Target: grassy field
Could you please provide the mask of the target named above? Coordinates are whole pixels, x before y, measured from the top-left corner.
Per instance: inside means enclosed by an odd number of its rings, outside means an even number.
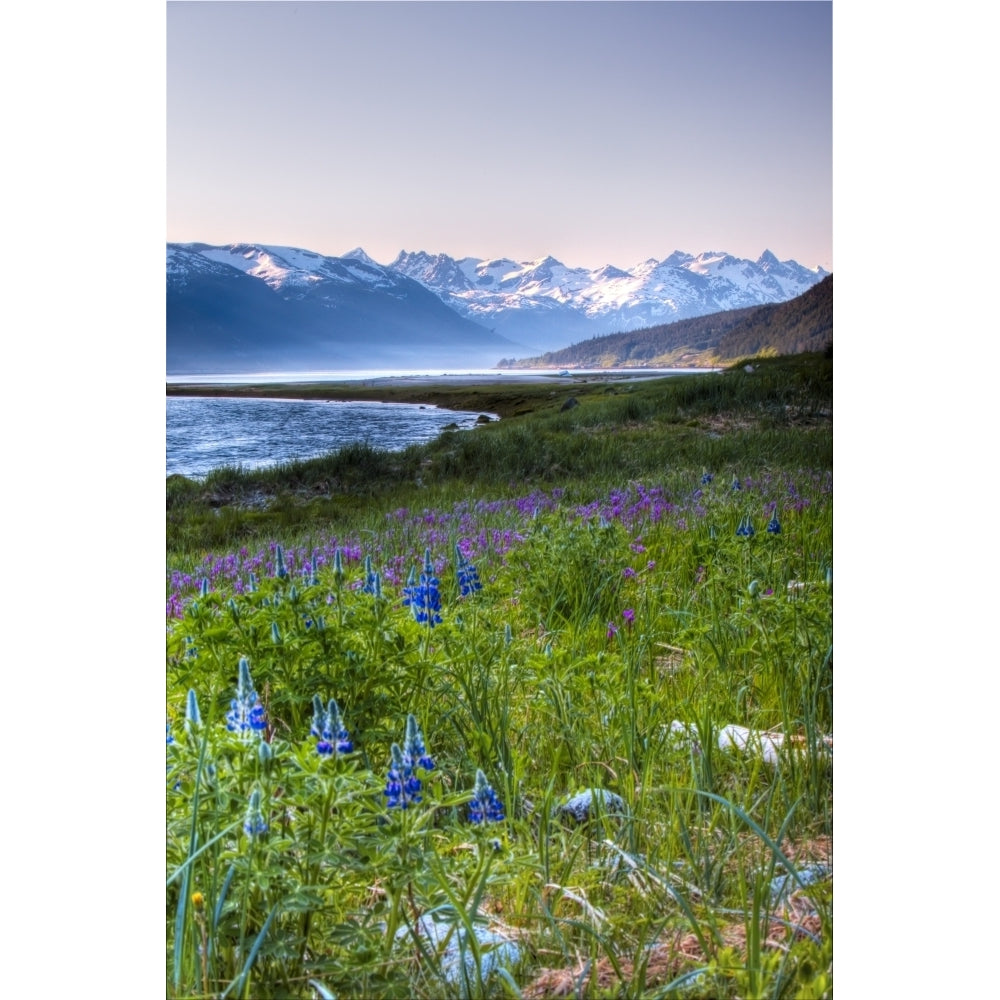
[[[645,381],[463,387],[417,401],[503,414],[505,419],[396,453],[355,446],[325,458],[260,471],[220,470],[200,482],[174,477],[167,482],[167,990],[170,997],[832,997],[832,360],[822,356],[758,360],[721,373]]]

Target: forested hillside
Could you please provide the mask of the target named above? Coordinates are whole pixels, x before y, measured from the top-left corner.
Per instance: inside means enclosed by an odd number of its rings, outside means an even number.
[[[573,367],[590,368],[644,366],[650,367],[723,365],[741,358],[761,354],[778,355],[820,351],[833,343],[833,279],[831,275],[801,295],[784,303],[728,311],[629,332],[593,338],[536,358],[500,362],[500,367]]]

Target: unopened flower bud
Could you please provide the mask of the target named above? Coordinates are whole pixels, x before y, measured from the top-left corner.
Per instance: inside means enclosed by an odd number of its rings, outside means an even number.
[[[201,724],[201,717],[199,707],[195,690],[193,688],[188,691],[186,707],[186,720],[189,725],[193,726],[197,726]]]

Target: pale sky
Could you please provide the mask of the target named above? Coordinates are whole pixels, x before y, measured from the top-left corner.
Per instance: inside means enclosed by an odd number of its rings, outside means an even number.
[[[630,265],[673,252],[719,250],[754,259],[768,248],[780,258],[832,270],[832,4],[825,2],[481,2],[171,2],[167,4],[167,241],[283,243],[337,256],[359,245],[383,264],[404,250],[526,260],[552,254],[569,266]]]

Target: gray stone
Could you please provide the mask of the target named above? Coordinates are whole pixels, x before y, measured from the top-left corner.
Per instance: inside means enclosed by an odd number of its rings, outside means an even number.
[[[521,959],[520,949],[515,942],[479,924],[472,923],[472,929],[480,954],[480,975],[477,975],[475,955],[464,924],[435,919],[432,914],[426,914],[417,921],[416,933],[421,939],[423,946],[440,956],[441,973],[448,983],[459,986],[463,997],[476,992],[480,977],[483,984],[501,967],[511,970]],[[396,940],[411,937],[413,933],[409,927],[401,927],[396,934]]]
[[[579,823],[594,818],[597,814],[621,816],[625,815],[625,804],[622,798],[606,789],[592,788],[583,791],[573,796],[566,802],[557,808],[557,814],[565,818],[571,818]]]
[[[805,866],[797,871],[799,881],[791,874],[780,875],[773,878],[770,884],[770,892],[772,904],[781,902],[802,885],[808,886],[824,880],[832,874],[830,867],[823,864],[814,864]]]

